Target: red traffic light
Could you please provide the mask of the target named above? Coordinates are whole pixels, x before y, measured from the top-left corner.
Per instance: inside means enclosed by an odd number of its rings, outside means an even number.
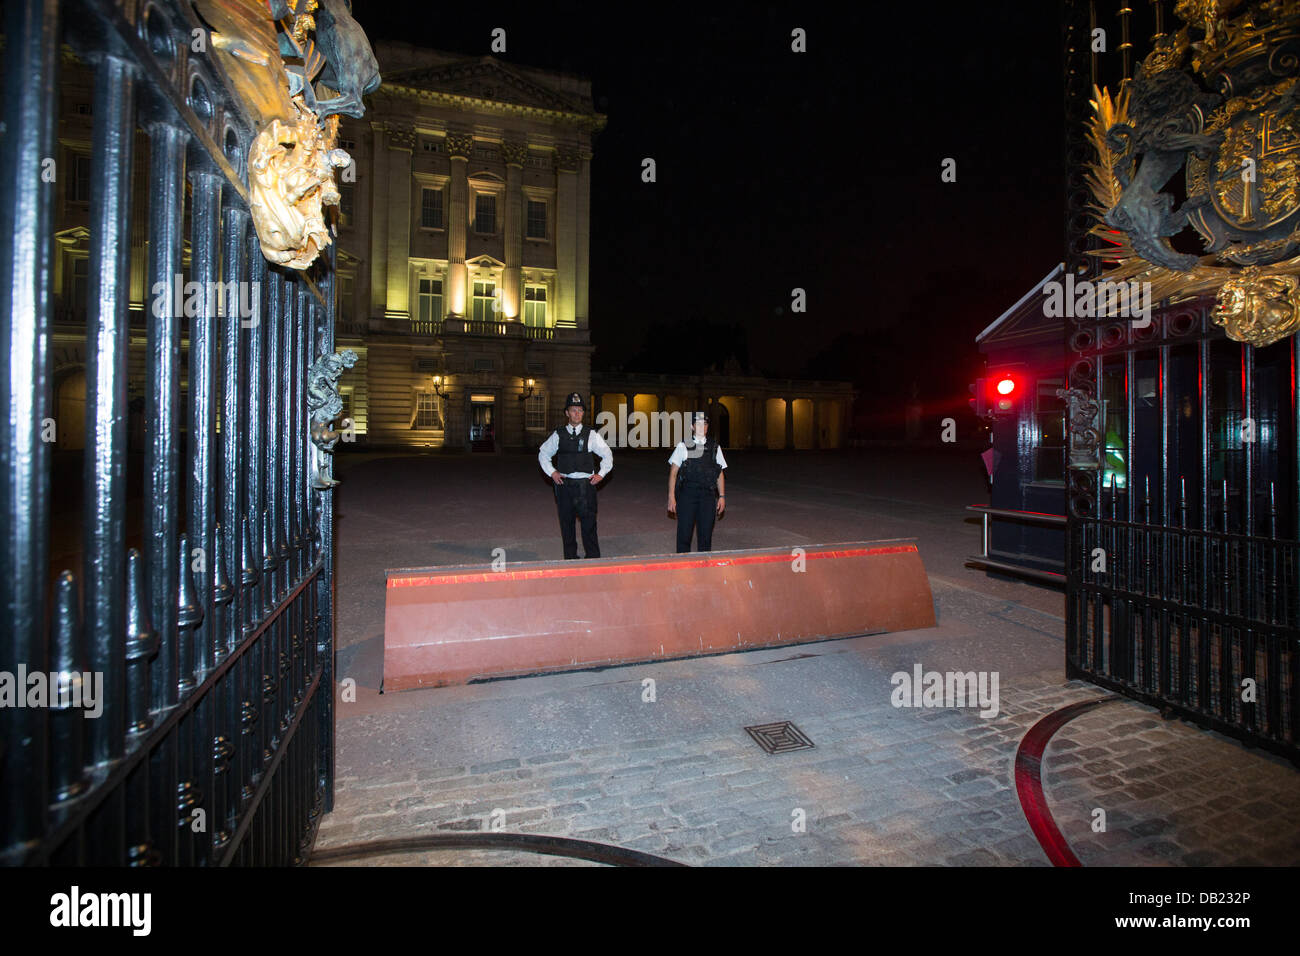
[[[996,373],[988,379],[991,386],[990,397],[991,410],[995,414],[1008,414],[1014,412],[1015,400],[1014,396],[1017,390],[1017,382],[1011,373]]]

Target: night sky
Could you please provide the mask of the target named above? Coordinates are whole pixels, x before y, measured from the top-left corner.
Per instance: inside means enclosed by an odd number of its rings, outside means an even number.
[[[1053,2],[858,4],[852,13],[839,4],[583,4],[429,7],[427,16],[361,1],[354,14],[371,37],[398,39],[473,56],[488,54],[493,27],[507,30],[505,61],[590,76],[597,108],[609,118],[593,147],[590,312],[595,368],[695,373],[732,355],[765,376],[851,379],[868,395],[899,396],[915,381],[924,398],[965,405],[966,385],[980,365],[973,337],[1063,258],[1062,92],[1059,6]],[[806,289],[807,313],[791,316],[791,289]],[[807,53],[790,52],[792,28],[807,30]],[[656,159],[658,182],[641,182],[641,160]],[[956,183],[941,182],[941,162],[956,159]]]

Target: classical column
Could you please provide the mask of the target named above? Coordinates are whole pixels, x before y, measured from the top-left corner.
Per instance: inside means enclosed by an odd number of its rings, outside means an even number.
[[[790,450],[794,449],[794,398],[784,398],[786,404],[785,409],[785,449]]]
[[[589,254],[590,244],[590,153],[583,153],[579,161],[580,165],[578,173],[576,199],[576,238],[575,317],[578,328],[583,329],[588,328]]]
[[[410,284],[409,267],[412,158],[416,137],[413,128],[406,126],[396,126],[390,123],[387,127],[387,150],[388,168],[386,178],[382,185],[387,211],[385,242],[387,266],[385,315],[389,317],[408,318],[410,314]]]
[[[524,214],[522,187],[522,169],[527,157],[527,145],[520,143],[503,143],[501,153],[506,163],[506,190],[503,297],[506,318],[523,320],[523,292],[521,280],[522,250],[526,222]]]
[[[447,150],[451,165],[451,188],[448,224],[448,293],[445,305],[448,313],[464,318],[468,312],[468,276],[465,262],[468,224],[468,191],[467,166],[473,147],[473,135],[466,133],[449,133],[446,138]]]
[[[577,150],[563,147],[557,150],[556,161],[557,197],[556,234],[556,266],[558,277],[557,313],[556,326],[576,327],[576,293],[578,230],[577,209],[578,173],[581,161]]]
[[[373,134],[372,149],[373,165],[368,186],[370,190],[370,299],[367,317],[382,315],[387,307],[386,297],[387,281],[387,237],[388,209],[386,194],[389,180],[388,171],[388,152],[386,140],[385,125],[381,122],[374,122],[372,126]]]

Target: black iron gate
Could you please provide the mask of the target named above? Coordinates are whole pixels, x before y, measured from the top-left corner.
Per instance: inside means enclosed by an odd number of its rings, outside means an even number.
[[[0,672],[50,675],[48,707],[26,686],[0,710],[0,860],[13,864],[285,864],[302,861],[333,798],[333,711],[332,514],[330,494],[316,491],[306,401],[307,371],[315,356],[333,351],[333,264],[324,257],[306,274],[267,265],[250,222],[245,162],[254,132],[235,109],[227,77],[212,60],[191,50],[201,24],[187,5],[141,0],[9,0],[6,5],[4,125],[0,157],[0,318],[5,352],[0,385],[9,416],[0,443],[0,586],[7,620],[0,638]],[[47,170],[54,156],[63,41],[94,73],[85,356],[87,388],[79,569],[50,568],[51,508],[50,482],[52,405],[49,342],[52,325],[53,188]],[[128,356],[133,333],[146,349],[140,547],[128,549]],[[145,309],[133,314],[128,308],[132,233],[147,244]],[[173,305],[181,275],[205,289],[199,314],[186,318]],[[133,221],[133,163],[148,167],[147,222]],[[251,289],[251,315],[219,303],[218,282]],[[83,713],[85,683],[102,679],[102,714]],[[137,133],[148,147],[136,157]]]
[[[1071,469],[1068,481],[1066,672],[1300,761],[1300,336],[1259,348],[1229,340],[1211,318],[1214,295],[1154,309],[1150,323],[1086,317],[1066,323],[1066,366],[1073,399],[1095,416],[1096,467]],[[1087,256],[1095,207],[1086,175],[1094,150],[1085,135],[1094,85],[1118,89],[1154,42],[1176,29],[1166,2],[1143,5],[1066,0],[1064,22],[1067,198],[1067,271],[1084,280],[1099,273]],[[1109,37],[1109,54],[1096,50],[1099,29]]]

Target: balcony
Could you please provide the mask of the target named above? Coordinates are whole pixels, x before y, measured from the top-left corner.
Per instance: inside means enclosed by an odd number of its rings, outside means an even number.
[[[585,341],[588,332],[574,328],[534,327],[515,321],[475,320],[451,316],[441,320],[424,320],[395,317],[373,318],[368,321],[347,322],[339,319],[335,329],[342,334],[378,334],[429,337],[452,335],[464,335],[482,337],[522,339],[541,341]]]

